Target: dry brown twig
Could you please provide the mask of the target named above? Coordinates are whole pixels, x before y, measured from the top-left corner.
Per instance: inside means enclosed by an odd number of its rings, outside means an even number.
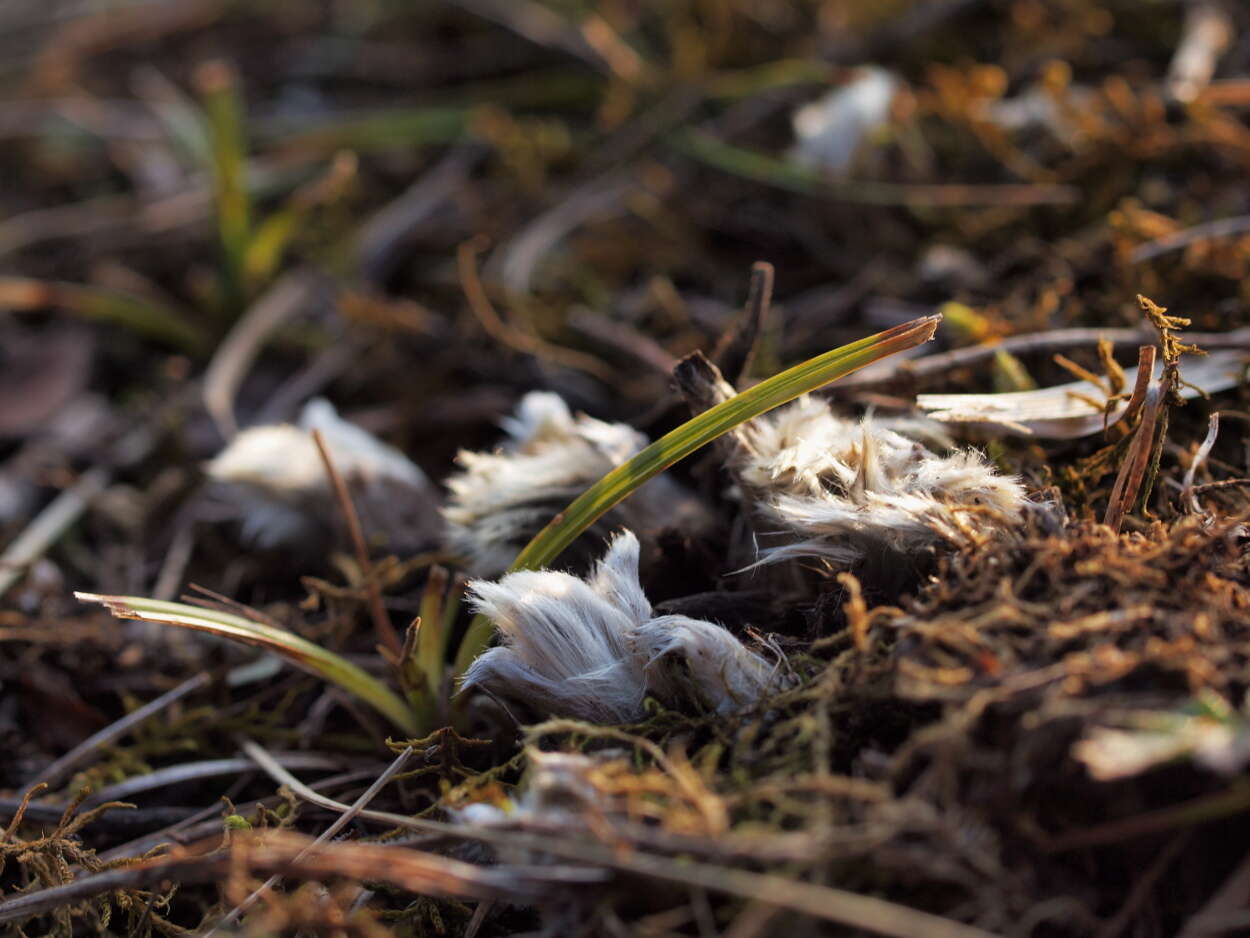
[[[612,370],[596,357],[575,350],[554,345],[503,320],[492,304],[478,274],[476,259],[484,245],[484,238],[475,238],[460,245],[457,254],[457,264],[463,291],[471,309],[487,334],[504,345],[529,355],[608,380],[613,376]]]
[[[378,637],[385,647],[397,660],[402,651],[402,643],[385,610],[381,593],[381,589],[370,559],[359,520],[348,489],[341,475],[336,469],[320,429],[312,429],[312,436],[324,463],[345,520],[368,595],[371,614]]]
[[[726,332],[711,357],[723,374],[729,374],[731,383],[740,384],[747,376],[756,353],[762,331],[766,328],[771,305],[775,275],[773,265],[763,261],[756,261],[752,267],[748,296],[743,312],[734,328]]]
[[[1177,332],[1192,323],[1188,318],[1167,315],[1167,310],[1139,293],[1137,300],[1148,321],[1158,332],[1160,353],[1163,360],[1163,370],[1158,382],[1149,385],[1142,398],[1142,418],[1127,455],[1116,478],[1104,517],[1104,523],[1118,532],[1131,505],[1139,500],[1144,503],[1150,491],[1167,431],[1167,406],[1185,404],[1179,390],[1186,384],[1181,377],[1179,365],[1181,355],[1187,353],[1203,355],[1204,351],[1195,345],[1182,342]],[[1138,378],[1134,393],[1134,401],[1139,397],[1138,392],[1152,373],[1153,355],[1147,355],[1143,349],[1139,362]],[[1134,408],[1131,400],[1129,410]]]
[[[62,885],[0,901],[0,925],[45,914],[58,908],[116,890],[151,887],[170,880],[186,883],[219,882],[238,871],[315,879],[346,878],[383,881],[415,894],[484,900],[497,899],[527,904],[549,892],[551,882],[577,882],[576,871],[558,867],[529,876],[526,871],[485,868],[440,855],[376,844],[348,843],[315,845],[311,838],[284,831],[270,831],[232,838],[232,849],[199,855],[194,847],[126,868],[96,873]]]
[[[1153,374],[1154,365],[1156,357],[1156,349],[1154,345],[1139,346],[1138,367],[1134,387],[1125,410],[1117,419],[1107,424],[1106,429],[1132,420],[1137,414],[1145,402],[1146,396]],[[1108,399],[1108,407],[1113,406],[1113,399]]]
[[[1115,481],[1104,518],[1104,524],[1118,532],[1125,516],[1141,489],[1155,438],[1155,430],[1160,414],[1164,409],[1164,393],[1161,384],[1154,384],[1148,389],[1142,411],[1142,419]]]
[[[294,857],[292,863],[298,863],[319,846],[329,841],[352,820],[398,773],[414,752],[410,746],[405,748],[391,764],[352,804],[349,810],[344,812],[311,843]],[[280,877],[276,873],[205,933],[205,938],[214,934],[222,927],[235,923],[276,884]]]
[[[1158,335],[1144,329],[1071,328],[1010,336],[997,343],[986,343],[913,358],[897,355],[844,378],[829,387],[829,393],[883,388],[896,384],[931,380],[960,368],[976,366],[1003,350],[1017,356],[1050,352],[1061,349],[1097,346],[1100,340],[1106,339],[1116,346],[1134,344],[1156,340]],[[1191,342],[1206,349],[1250,349],[1250,328],[1240,328],[1223,333],[1191,333],[1188,337]]]
[[[498,866],[485,868],[415,849],[359,843],[314,845],[308,837],[275,831],[234,840],[231,851],[198,856],[181,852],[121,870],[95,874],[58,887],[0,902],[0,923],[16,921],[113,890],[156,885],[170,879],[186,882],[219,881],[237,869],[321,879],[335,877],[383,881],[417,894],[515,902],[526,905],[542,900],[554,887],[585,886],[602,880],[602,867],[624,873],[768,903],[820,919],[895,938],[910,938],[921,933],[932,938],[998,938],[988,931],[869,896],[782,877],[652,855],[636,855],[551,837],[534,838],[538,850],[573,861],[579,866]],[[480,832],[468,827],[458,830],[459,835],[480,840]]]

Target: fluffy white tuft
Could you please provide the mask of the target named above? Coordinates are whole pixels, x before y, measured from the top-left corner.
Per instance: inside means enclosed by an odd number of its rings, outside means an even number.
[[[398,449],[380,440],[359,426],[341,418],[332,404],[323,398],[308,401],[300,414],[299,425],[311,442],[311,431],[320,430],[335,462],[336,467],[347,479],[362,478],[371,481],[390,481],[416,487],[429,485],[426,475]]]
[[[470,572],[479,577],[496,576],[506,570],[522,547],[558,513],[593,483],[641,450],[648,442],[645,436],[627,425],[601,421],[583,414],[574,417],[558,394],[532,391],[520,401],[514,414],[501,423],[509,439],[497,452],[462,452],[457,456],[463,470],[446,480],[451,496],[444,510],[449,549],[466,559]],[[702,524],[702,510],[692,497],[671,480],[662,476],[647,483],[604,519],[603,526],[625,525],[645,533],[668,524]]]
[[[209,478],[220,484],[242,521],[243,536],[263,548],[293,544],[326,529],[339,514],[325,467],[310,431],[320,430],[336,467],[351,490],[367,534],[384,537],[391,546],[400,547],[428,540],[437,521],[435,491],[424,473],[399,450],[383,442],[356,425],[342,419],[330,402],[320,398],[306,404],[297,423],[254,427],[241,432],[205,467]]]
[[[939,455],[917,440],[916,422],[852,421],[836,416],[824,401],[807,397],[751,423],[734,455],[736,477],[755,502],[761,525],[783,535],[783,542],[762,552],[762,563],[807,556],[846,564],[882,547],[909,554],[941,541],[966,543],[1020,521],[1026,498],[1018,480],[1001,475],[975,450]]]
[[[725,715],[751,707],[772,687],[779,675],[775,667],[747,649],[724,628],[709,622],[678,615],[669,615],[650,619],[642,623],[635,632],[634,647],[636,653],[647,656],[647,679],[649,690],[659,698],[671,702],[688,701],[702,709]]]
[[[207,474],[217,481],[275,494],[301,493],[315,487],[324,479],[325,471],[310,435],[305,430],[290,424],[254,427],[240,432],[206,467]]]
[[[654,617],[638,578],[639,544],[633,533],[625,530],[615,538],[591,575],[585,580],[556,571],[510,573],[497,582],[471,582],[470,593],[476,609],[496,622],[502,644],[481,655],[466,672],[464,687],[482,686],[506,699],[521,702],[543,714],[572,717],[603,723],[633,722],[644,717],[643,699],[648,692],[669,706],[693,705],[723,715],[754,706],[767,691],[781,687],[776,669],[716,624],[679,616]]]

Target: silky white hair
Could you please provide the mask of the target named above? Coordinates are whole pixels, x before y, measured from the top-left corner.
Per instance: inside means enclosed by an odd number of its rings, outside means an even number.
[[[759,560],[764,563],[799,557],[819,557],[846,565],[883,546],[908,555],[939,542],[963,544],[1021,521],[1026,496],[1019,480],[999,474],[979,452],[967,449],[940,456],[919,441],[915,422],[853,421],[836,416],[825,401],[807,396],[754,421],[744,431],[732,457],[736,478],[753,501],[763,529],[770,525],[786,538],[781,544],[764,549]]]
[[[457,458],[463,469],[445,481],[451,495],[444,509],[449,549],[465,559],[470,573],[480,577],[496,576],[505,571],[528,540],[584,490],[647,445],[647,437],[625,424],[604,422],[580,413],[575,418],[559,394],[533,391],[520,400],[514,415],[501,421],[509,439],[495,452],[461,452]],[[660,476],[643,485],[624,503],[605,517],[602,526],[624,525],[645,533],[669,524],[697,527],[704,523],[704,509],[673,480]]]
[[[240,517],[244,539],[261,547],[292,545],[323,530],[338,513],[326,469],[311,432],[320,430],[335,466],[352,493],[367,534],[384,537],[390,546],[398,547],[429,539],[438,524],[436,493],[426,474],[400,451],[339,416],[331,402],[318,398],[305,404],[297,423],[257,426],[240,432],[205,468],[209,478],[220,485],[220,492]]]
[[[768,692],[783,685],[778,669],[748,649],[723,628],[713,623],[674,615],[654,617],[638,576],[639,542],[628,529],[617,536],[586,580],[559,571],[525,571],[508,574],[497,582],[473,581],[468,592],[477,611],[488,616],[497,626],[502,644],[483,653],[467,670],[463,687],[482,686],[503,699],[521,702],[542,714],[577,718],[600,723],[633,722],[644,718],[644,697],[649,693],[671,708],[690,704],[723,715],[752,707]]]

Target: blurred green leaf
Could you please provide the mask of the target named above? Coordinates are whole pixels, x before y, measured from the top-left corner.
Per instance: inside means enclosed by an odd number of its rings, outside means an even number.
[[[308,130],[293,132],[280,139],[283,150],[331,150],[348,149],[359,152],[372,152],[407,148],[427,144],[446,144],[460,139],[467,135],[471,110],[466,108],[433,108],[399,109],[355,115],[342,116]]]
[[[354,153],[343,151],[336,155],[322,175],[297,189],[286,199],[281,207],[263,219],[249,238],[243,258],[243,274],[245,287],[252,293],[264,289],[277,274],[286,250],[308,216],[320,205],[332,202],[341,197],[351,179],[355,178],[357,164]]]
[[[851,203],[882,205],[914,205],[937,206],[1071,204],[1077,200],[1079,192],[1072,186],[1041,184],[915,184],[836,179],[768,154],[730,144],[701,131],[684,131],[668,136],[669,145],[682,154],[724,172],[796,193]]]
[[[209,337],[180,311],[143,296],[113,289],[18,277],[0,277],[0,305],[15,309],[29,310],[50,307],[62,308],[83,318],[120,326],[142,335],[192,353],[205,350]]]
[[[223,62],[209,62],[197,69],[196,82],[201,94],[209,129],[212,157],[211,173],[213,178],[219,235],[224,259],[224,299],[231,319],[240,312],[245,296],[244,288],[246,255],[251,233],[252,204],[245,177],[247,144],[243,103],[233,71]]]

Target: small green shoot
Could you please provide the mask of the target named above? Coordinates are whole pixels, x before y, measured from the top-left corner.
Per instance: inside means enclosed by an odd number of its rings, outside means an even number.
[[[231,322],[242,311],[243,305],[260,293],[276,276],[287,249],[315,208],[339,200],[357,174],[355,153],[339,150],[321,174],[293,191],[276,210],[264,217],[258,217],[248,178],[249,133],[236,75],[224,62],[208,62],[196,72],[195,80],[202,104],[203,137],[209,142],[207,170],[212,179],[222,260],[220,304],[224,319]]]
[[[423,628],[416,645],[416,661],[429,688],[436,692],[443,680],[446,649],[461,597],[465,591],[466,582],[461,575],[452,580],[446,568],[436,566],[431,569],[421,603],[421,618]]]
[[[409,628],[405,636],[398,672],[409,701],[424,727],[435,726],[444,700],[447,646],[466,584],[464,577],[457,575],[453,580],[445,567],[433,566],[430,571],[420,607],[420,614]]]
[[[245,248],[242,260],[244,283],[249,293],[258,292],[275,279],[287,248],[311,213],[319,206],[337,201],[356,177],[357,163],[355,154],[349,151],[339,151],[322,174],[296,190],[285,200],[284,204],[258,223]]]
[[[350,661],[295,634],[223,611],[139,597],[104,595],[75,592],[77,600],[102,604],[117,618],[143,620],[206,632],[266,649],[280,656],[292,664],[339,687],[367,703],[390,720],[395,726],[410,737],[422,736],[424,730],[413,710],[396,694],[375,678]]]
[[[539,569],[549,564],[591,524],[651,478],[745,422],[886,357],[932,339],[941,315],[920,318],[830,351],[795,366],[707,410],[659,439],[586,490],[532,539],[513,563],[511,570]],[[456,656],[456,674],[461,674],[490,644],[494,625],[481,614],[473,620]]]

